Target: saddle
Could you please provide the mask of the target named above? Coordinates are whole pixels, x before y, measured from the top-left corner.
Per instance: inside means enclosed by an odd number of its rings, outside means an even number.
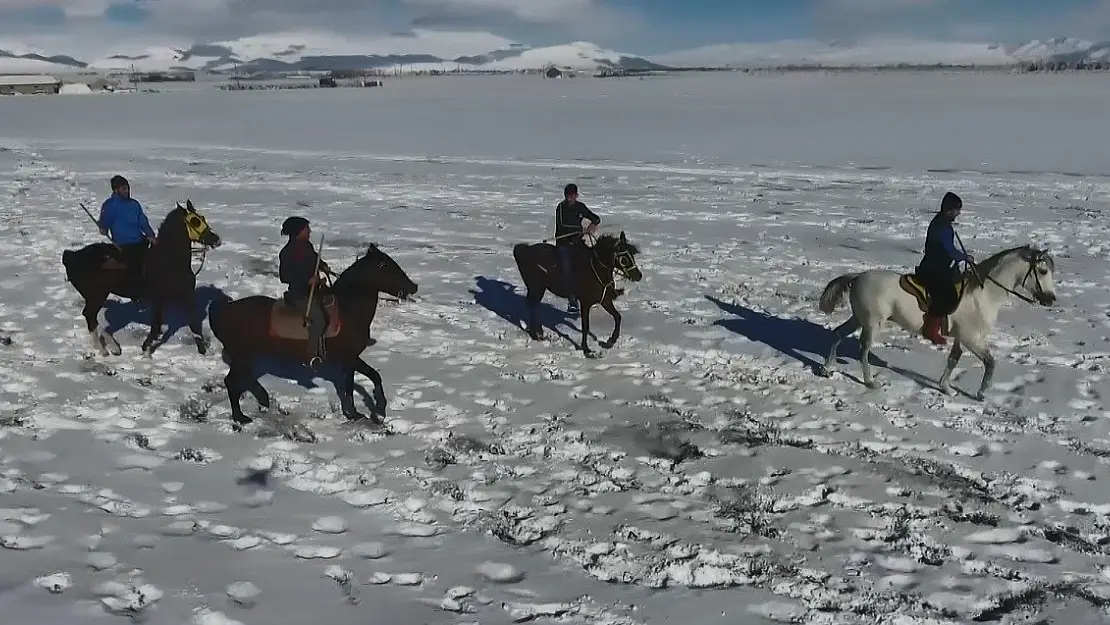
[[[297,340],[308,340],[309,336],[307,327],[304,320],[305,311],[290,305],[283,298],[279,298],[272,307],[270,316],[269,333],[271,338],[277,338]],[[342,328],[341,318],[335,296],[329,294],[322,297],[322,303],[328,317],[328,324],[323,335],[324,338],[332,338],[338,335]]]
[[[915,297],[921,312],[927,313],[931,301],[931,297],[924,286],[914,274],[903,274],[899,280],[899,284],[902,289]],[[966,279],[960,278],[955,285],[957,300],[961,299],[967,283]]]

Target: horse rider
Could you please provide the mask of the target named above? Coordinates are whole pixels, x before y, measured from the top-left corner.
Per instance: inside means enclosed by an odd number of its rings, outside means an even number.
[[[962,211],[962,199],[953,192],[945,192],[938,213],[930,221],[924,247],[924,257],[916,269],[915,274],[931,298],[923,329],[923,336],[939,346],[947,343],[941,331],[945,318],[958,308],[959,300],[956,288],[957,281],[961,279],[957,264],[961,262],[970,264],[974,261],[973,257],[955,246],[954,222]]]
[[[322,258],[319,262],[319,274],[317,268],[318,254],[310,240],[311,231],[309,221],[297,215],[286,219],[282,225],[281,233],[290,238],[279,254],[279,280],[288,286],[283,297],[289,305],[306,312],[309,334],[307,356],[309,366],[315,368],[322,359],[323,336],[329,320],[322,302],[323,288],[319,278],[321,273],[333,274]],[[314,293],[309,303],[310,292]]]
[[[130,195],[129,182],[123,176],[117,175],[111,178],[110,182],[112,193],[102,204],[97,224],[102,235],[110,235],[111,240],[119,248],[119,256],[131,272],[141,277],[147,254],[156,237],[141,204]]]
[[[600,217],[593,212],[578,199],[578,186],[571,182],[564,187],[564,199],[556,206],[555,227],[555,247],[560,270],[568,291],[568,312],[572,313],[577,311],[578,305],[574,290],[572,263],[577,251],[583,247],[583,235],[595,233],[601,221]],[[589,227],[583,228],[583,219],[590,221]]]

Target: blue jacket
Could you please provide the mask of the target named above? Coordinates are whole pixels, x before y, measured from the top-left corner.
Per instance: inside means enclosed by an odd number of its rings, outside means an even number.
[[[924,250],[924,256],[918,268],[919,273],[941,273],[951,271],[954,263],[967,260],[967,255],[956,247],[954,230],[952,221],[941,213],[938,213],[929,224]]]
[[[102,203],[98,225],[102,231],[108,231],[113,242],[120,246],[142,242],[145,238],[154,238],[155,234],[140,203],[133,198],[124,198],[115,193]]]

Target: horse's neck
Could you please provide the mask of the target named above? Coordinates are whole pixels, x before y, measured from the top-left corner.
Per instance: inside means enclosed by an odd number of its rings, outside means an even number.
[[[615,263],[613,260],[614,255],[611,251],[607,252],[603,252],[595,248],[590,249],[590,254],[591,266],[597,277],[603,280],[612,280],[615,268]]]
[[[355,293],[341,289],[334,291],[336,302],[342,313],[349,323],[368,326],[375,315],[379,300],[379,293],[375,291],[368,293]]]
[[[157,258],[163,262],[180,262],[191,263],[191,254],[192,246],[188,239],[178,240],[171,236],[164,238],[160,237],[151,250],[151,256]]]
[[[992,307],[997,310],[1005,303],[1011,292],[1016,289],[1021,281],[1024,264],[1019,257],[1015,254],[1001,259],[989,272],[982,276],[984,284],[980,285],[979,291],[981,304]]]

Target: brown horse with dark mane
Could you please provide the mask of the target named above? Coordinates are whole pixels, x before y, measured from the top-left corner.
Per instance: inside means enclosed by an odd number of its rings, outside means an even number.
[[[372,244],[366,253],[340,274],[331,288],[321,296],[330,321],[324,335],[324,363],[332,362],[340,367],[342,376],[335,384],[344,416],[351,421],[366,418],[354,406],[354,374],[358,372],[373,382],[375,406],[372,422],[381,424],[387,408],[382,379],[378,371],[362,360],[361,354],[370,344],[369,330],[378,306],[380,292],[405,300],[417,292],[418,287],[390,256]],[[297,361],[303,364],[308,344],[308,331],[304,324],[305,311],[292,308],[284,300],[261,295],[255,295],[231,301],[214,301],[209,308],[209,324],[213,333],[222,343],[229,370],[224,380],[231,407],[235,431],[254,420],[243,414],[239,399],[244,392],[250,392],[263,410],[270,408],[270,397],[253,372],[255,360],[263,356]]]
[[[147,253],[141,276],[133,274],[118,255],[118,248],[111,242],[93,243],[80,249],[63,251],[62,260],[67,279],[84,298],[83,316],[86,320],[92,348],[105,357],[109,350],[118,357],[122,352],[120,345],[99,323],[97,317],[110,294],[135,300],[147,299],[153,308],[150,333],[142,345],[145,355],[151,355],[155,339],[161,334],[165,307],[174,303],[189,311],[189,326],[199,353],[206,354],[207,346],[202,333],[202,317],[195,306],[196,276],[192,269],[193,244],[198,244],[205,250],[220,247],[221,239],[210,227],[206,218],[197,211],[189,199],[184,207],[178,203],[159,226],[155,245]]]
[[[601,235],[593,247],[575,246],[572,264],[573,288],[581,307],[582,350],[587,357],[594,356],[587,343],[590,330],[590,312],[593,305],[600,304],[614,319],[614,329],[608,340],[600,345],[604,348],[611,348],[619,338],[621,326],[621,316],[613,301],[625,292],[615,287],[615,273],[633,282],[639,282],[643,277],[634,257],[639,253],[638,247],[628,241],[623,231],[617,236],[610,234]],[[526,298],[530,313],[528,333],[535,340],[543,340],[543,332],[539,320],[539,308],[546,292],[550,291],[558,297],[566,298],[570,295],[561,277],[554,245],[547,243],[528,244],[520,243],[513,247],[513,255],[527,290]]]

